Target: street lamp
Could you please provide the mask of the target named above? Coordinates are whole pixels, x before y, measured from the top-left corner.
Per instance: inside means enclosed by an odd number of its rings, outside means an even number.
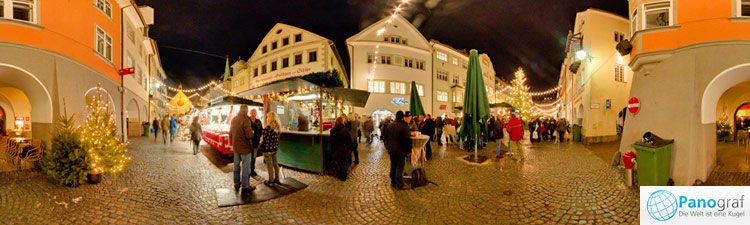
[[[586,51],[582,50],[578,50],[575,54],[577,59],[580,60],[581,60],[585,59],[587,55]]]

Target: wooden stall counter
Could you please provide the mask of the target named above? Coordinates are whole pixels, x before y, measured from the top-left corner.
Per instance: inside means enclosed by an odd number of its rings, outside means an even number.
[[[326,131],[322,133],[315,131],[282,131],[279,143],[279,149],[277,155],[278,163],[284,166],[311,172],[323,173],[328,163],[331,159],[330,140],[330,132]]]

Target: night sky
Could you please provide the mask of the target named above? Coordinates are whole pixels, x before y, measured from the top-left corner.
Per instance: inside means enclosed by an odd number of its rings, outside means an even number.
[[[388,14],[400,0],[256,0],[250,1],[228,0],[136,0],[137,5],[147,5],[154,8],[155,24],[150,27],[150,35],[158,44],[163,66],[171,84],[182,84],[186,88],[196,87],[219,77],[224,71],[225,57],[229,56],[230,64],[239,58],[247,60],[265,35],[275,24],[280,22],[305,29],[334,41],[348,71],[349,63],[345,40]],[[475,49],[490,56],[498,76],[507,81],[513,79],[513,73],[519,66],[525,69],[531,91],[540,91],[554,87],[558,81],[560,66],[564,58],[564,47],[568,30],[572,29],[575,13],[590,8],[597,8],[627,17],[627,0],[410,0],[408,6],[402,15],[412,22],[428,40],[434,39],[458,49]],[[215,56],[195,53],[174,49],[174,47],[204,52]]]

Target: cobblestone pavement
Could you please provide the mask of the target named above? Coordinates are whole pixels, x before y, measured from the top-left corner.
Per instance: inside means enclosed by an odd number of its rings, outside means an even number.
[[[625,187],[621,170],[611,167],[577,143],[551,144],[525,144],[527,158],[523,163],[507,159],[494,160],[494,143],[490,143],[480,154],[492,157],[493,161],[480,165],[471,165],[457,159],[468,154],[453,146],[438,146],[433,143],[434,155],[426,164],[427,177],[438,184],[402,191],[392,189],[388,182],[388,156],[379,146],[360,145],[361,164],[352,168],[350,179],[344,182],[331,177],[285,169],[284,174],[309,184],[308,188],[293,194],[261,203],[231,207],[217,208],[214,188],[232,186],[231,160],[220,156],[206,144],[201,145],[203,154],[192,155],[188,142],[176,142],[170,145],[156,144],[145,138],[131,139],[130,150],[133,160],[125,172],[116,178],[106,177],[102,183],[96,185],[86,184],[76,188],[61,187],[45,179],[39,171],[31,170],[0,173],[0,223],[21,224],[57,223],[62,224],[155,224],[168,223],[194,224],[459,224],[634,224],[639,222],[639,195],[637,190]],[[261,156],[258,161],[259,174],[266,176]],[[253,182],[259,185],[263,178],[257,176]]]

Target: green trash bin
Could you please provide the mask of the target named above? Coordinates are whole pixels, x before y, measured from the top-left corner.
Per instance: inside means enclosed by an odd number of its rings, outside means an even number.
[[[149,136],[150,134],[150,124],[148,123],[144,123],[142,124],[143,126],[143,135],[141,136]]]
[[[581,126],[577,125],[574,125],[572,129],[572,138],[574,142],[580,142],[581,140],[581,135],[582,137],[581,130]]]
[[[636,151],[637,173],[637,177],[639,186],[667,186],[670,178],[671,150],[673,144],[670,143],[665,145],[657,147],[649,147],[636,144],[630,144]]]

